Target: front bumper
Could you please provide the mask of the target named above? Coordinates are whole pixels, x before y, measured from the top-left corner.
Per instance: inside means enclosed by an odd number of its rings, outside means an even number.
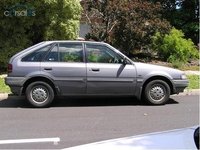
[[[186,87],[188,87],[189,83],[189,81],[185,79],[186,80],[173,80],[174,86],[174,94],[177,94],[183,92]]]
[[[12,93],[16,95],[21,95],[24,81],[25,81],[25,78],[23,77],[6,77],[5,80],[5,84],[9,86],[11,90]]]

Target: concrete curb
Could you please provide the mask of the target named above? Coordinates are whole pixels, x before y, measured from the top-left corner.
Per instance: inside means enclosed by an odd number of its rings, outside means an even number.
[[[7,74],[2,74],[1,76],[0,74],[0,78],[3,78],[7,77]]]
[[[177,94],[180,95],[184,95],[182,96],[189,95],[200,95],[200,89],[193,89],[191,90],[185,89],[183,93]]]
[[[0,93],[0,100],[7,99],[8,98],[8,94],[6,93]]]
[[[200,71],[193,71],[187,70],[189,71],[185,71],[183,72],[187,75],[200,75]]]

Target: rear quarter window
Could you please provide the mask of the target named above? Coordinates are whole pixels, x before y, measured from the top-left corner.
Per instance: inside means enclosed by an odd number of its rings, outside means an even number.
[[[48,51],[51,47],[53,45],[49,45],[44,47],[43,47],[30,53],[21,59],[21,61],[26,62],[38,62],[42,60]]]

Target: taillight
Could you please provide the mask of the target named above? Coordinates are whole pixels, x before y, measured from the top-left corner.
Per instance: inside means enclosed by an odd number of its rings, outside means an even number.
[[[8,73],[12,73],[12,68],[13,70],[12,64],[8,64],[8,69],[7,67]]]

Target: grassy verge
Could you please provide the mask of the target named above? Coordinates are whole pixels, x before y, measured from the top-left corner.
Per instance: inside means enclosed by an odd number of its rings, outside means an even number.
[[[5,84],[4,79],[2,78],[0,78],[0,93],[10,93],[10,88],[6,85]]]
[[[189,87],[188,85],[187,89],[199,89],[200,87],[200,76],[198,75],[187,75],[187,77],[189,81]],[[5,86],[4,79],[2,78],[0,78],[0,93],[10,93],[10,89],[6,84]]]
[[[187,77],[189,81],[189,87],[188,85],[187,89],[199,89],[200,87],[200,76],[198,75],[187,75]]]

